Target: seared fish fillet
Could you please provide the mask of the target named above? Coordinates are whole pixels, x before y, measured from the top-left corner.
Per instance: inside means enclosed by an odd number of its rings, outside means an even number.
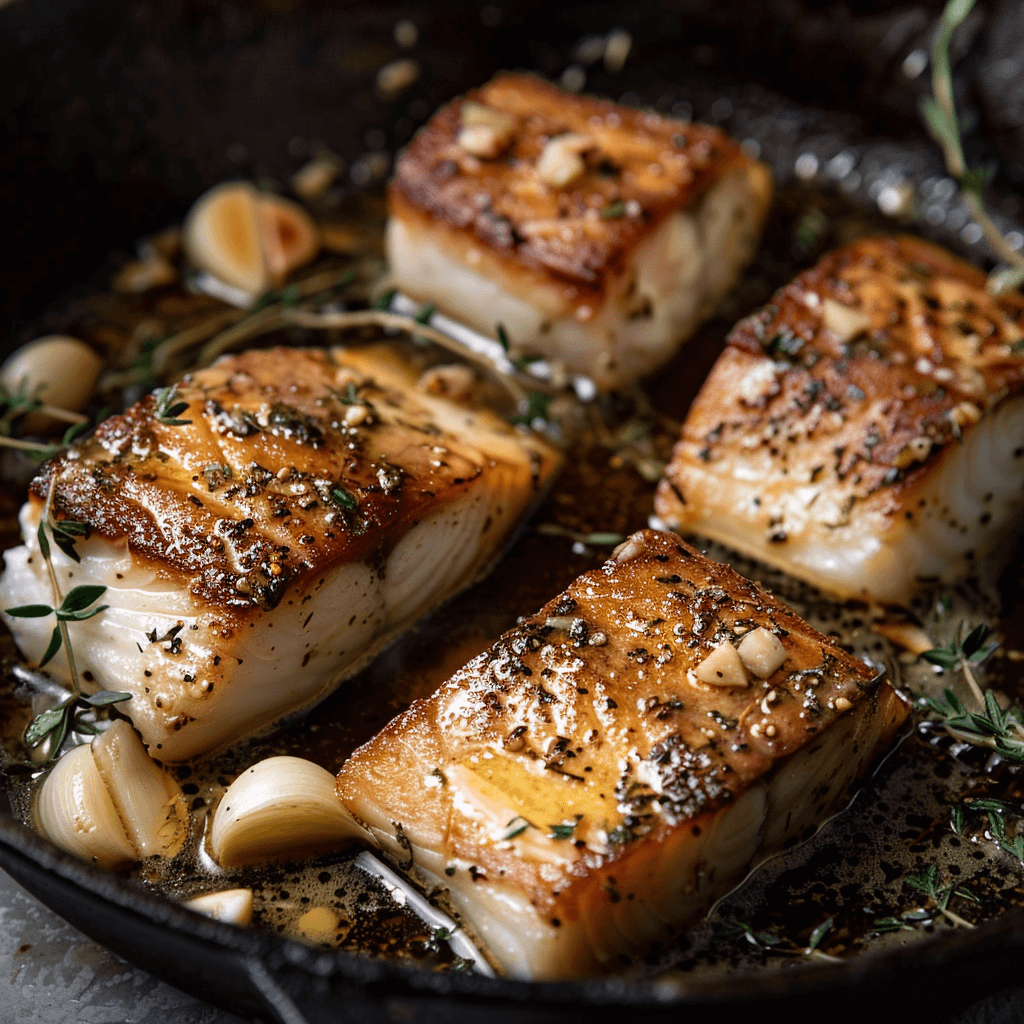
[[[431,698],[417,702],[353,755],[338,775],[338,795],[389,855],[429,886],[442,885],[506,974],[535,979],[571,978],[598,971],[696,921],[764,855],[811,830],[844,804],[851,784],[889,744],[908,711],[886,682],[728,567],[712,562],[668,533],[645,531],[630,537],[603,567],[583,575],[562,594],[462,669]]]
[[[864,239],[834,252],[782,289],[764,309],[737,325],[689,413],[657,494],[656,512],[669,527],[710,537],[839,595],[904,603],[922,581],[953,579],[1009,532],[1024,508],[1024,297],[1015,292],[997,298],[985,293],[983,274],[939,248],[912,237]]]
[[[7,552],[1,587],[3,607],[53,601],[35,529],[51,487],[53,516],[84,522],[92,533],[78,544],[80,566],[53,548],[57,574],[65,592],[79,583],[104,584],[107,612],[69,626],[78,667],[90,685],[133,694],[123,707],[155,757],[178,762],[217,748],[318,700],[424,612],[475,579],[494,561],[557,467],[559,458],[542,440],[512,428],[495,416],[417,391],[417,372],[394,352],[382,346],[370,349],[254,351],[222,360],[181,383],[176,398],[189,404],[176,426],[161,421],[154,396],[101,424],[93,438],[46,464],[33,484],[22,517],[25,545]],[[51,619],[5,619],[27,659],[39,660],[48,641]],[[58,675],[66,670],[60,655],[47,666]]]
[[[562,361],[569,370],[588,375],[603,389],[624,385],[660,366],[712,311],[754,252],[771,195],[770,173],[719,130],[566,93],[530,75],[503,75],[441,109],[401,155],[389,193],[388,257],[394,281],[403,291],[493,338],[500,323],[513,343],[528,352]]]

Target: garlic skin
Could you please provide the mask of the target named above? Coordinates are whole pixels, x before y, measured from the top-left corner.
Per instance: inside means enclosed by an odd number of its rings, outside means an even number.
[[[212,919],[245,927],[251,923],[253,912],[253,892],[247,888],[238,888],[205,894],[184,901],[183,905]]]
[[[104,364],[100,356],[88,345],[76,338],[65,335],[46,335],[19,348],[0,366],[0,384],[12,392],[23,386],[29,394],[34,394],[45,404],[74,412],[84,407],[92,395]],[[30,433],[43,433],[59,426],[66,427],[66,423],[40,411],[28,413],[23,422],[24,429]]]
[[[368,838],[367,834],[340,802],[335,791],[335,778],[329,771],[309,761],[292,756],[275,756],[257,763],[237,778],[227,790],[215,811],[209,837],[210,852],[214,860],[224,868],[273,860],[296,859]]]
[[[174,857],[188,834],[185,801],[178,786],[163,769],[150,758],[137,734],[126,721],[118,720],[89,744],[74,747],[60,758],[43,781],[33,810],[38,830],[64,851],[109,870],[117,870],[152,855]]]
[[[198,199],[187,216],[183,231],[183,243],[187,254],[192,261],[222,281],[255,296],[281,284],[289,273],[313,259],[319,249],[319,239],[316,227],[307,214],[297,205],[279,197],[260,193],[247,182],[231,182],[216,186]]]

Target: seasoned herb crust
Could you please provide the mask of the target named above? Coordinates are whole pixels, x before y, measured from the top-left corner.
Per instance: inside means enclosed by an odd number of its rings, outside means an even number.
[[[656,512],[671,527],[709,535],[844,594],[875,593],[887,599],[901,599],[906,589],[876,587],[866,567],[863,588],[803,567],[816,557],[801,548],[877,549],[927,521],[977,540],[976,550],[984,549],[984,527],[1000,518],[994,503],[971,521],[953,486],[942,495],[936,482],[963,450],[962,443],[982,419],[1020,394],[1024,378],[1024,296],[1017,292],[995,297],[986,292],[984,275],[936,246],[910,237],[864,239],[836,251],[777,293],[765,308],[738,324],[691,409],[656,500]],[[941,553],[957,571],[966,552],[950,550]],[[992,461],[999,443],[971,456]]]
[[[476,243],[517,264],[522,270],[560,281],[578,304],[602,297],[609,278],[620,273],[636,247],[674,210],[696,206],[714,183],[731,167],[761,167],[718,129],[665,118],[659,114],[569,94],[528,74],[505,74],[442,108],[400,156],[390,190],[392,213],[399,217],[426,217],[466,235]],[[493,158],[478,157],[459,144],[467,102],[485,106],[507,120],[507,130]],[[566,185],[537,172],[538,165],[550,141],[570,136],[585,168]],[[766,170],[762,190],[765,202],[769,189]]]
[[[546,474],[558,461],[544,442],[516,433],[493,414],[461,407],[416,391],[414,371],[382,347],[375,351],[278,349],[240,354],[183,379],[173,397],[188,407],[171,423],[158,415],[159,396],[151,396],[99,426],[94,437],[50,461],[31,486],[37,500],[45,498],[52,483],[54,514],[77,520],[107,540],[126,539],[134,556],[152,561],[163,574],[181,579],[199,602],[243,614],[275,607],[288,587],[302,585],[340,563],[385,558],[404,528],[466,492],[499,459],[509,459],[523,473]]]

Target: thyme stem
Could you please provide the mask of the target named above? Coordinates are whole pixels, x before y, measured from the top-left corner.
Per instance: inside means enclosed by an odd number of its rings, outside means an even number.
[[[1011,247],[987,213],[981,198],[981,183],[976,181],[967,165],[963,150],[954,100],[950,59],[950,44],[954,31],[969,15],[977,0],[949,0],[943,12],[933,40],[932,53],[932,84],[935,106],[925,105],[925,117],[930,133],[942,149],[947,169],[960,184],[964,203],[973,219],[981,229],[992,250],[1002,261],[1024,273],[1024,255]]]
[[[69,671],[71,688],[75,698],[80,698],[82,694],[77,667],[66,623],[58,614],[57,623]],[[60,608],[63,599],[50,553],[42,552],[49,577],[53,594],[54,608]],[[43,528],[52,528],[52,502],[56,480],[55,474],[51,479],[43,512]]]

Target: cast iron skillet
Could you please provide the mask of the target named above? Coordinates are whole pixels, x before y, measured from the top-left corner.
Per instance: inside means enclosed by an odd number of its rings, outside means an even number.
[[[684,99],[701,119],[716,120],[738,136],[758,140],[781,182],[791,179],[797,156],[815,155],[815,187],[837,188],[832,160],[839,153],[853,154],[863,180],[844,183],[853,200],[871,206],[893,173],[917,184],[943,176],[937,156],[916,127],[915,98],[924,86],[906,73],[904,59],[924,44],[938,5],[865,5],[860,13],[821,5],[704,3],[614,3],[572,11],[538,3],[475,5],[311,5],[267,0],[267,6],[182,0],[172,3],[23,2],[0,9],[0,54],[9,84],[0,111],[10,142],[0,154],[1,213],[15,257],[1,301],[8,347],[59,321],[39,311],[62,308],[101,278],[108,252],[180,217],[189,200],[216,181],[242,176],[284,179],[296,165],[294,140],[322,140],[351,162],[367,151],[398,148],[438,103],[504,67],[525,66],[555,75],[572,61],[573,43],[582,36],[624,24],[636,40],[630,63],[618,77],[591,68],[587,89],[668,108]],[[129,960],[181,987],[235,1011],[268,1014],[287,1024],[333,1020],[455,1021],[621,1019],[626,1013],[664,1021],[705,1008],[727,1017],[770,1007],[842,1018],[870,1011],[947,1014],[1017,980],[1024,958],[1024,912],[1010,911],[974,932],[946,932],[908,952],[862,956],[848,964],[745,975],[722,987],[696,981],[683,993],[654,983],[626,986],[617,979],[536,985],[457,974],[437,974],[306,946],[199,918],[175,904],[65,855],[22,827],[5,807],[0,809],[0,866],[71,923]],[[1020,5],[994,3],[985,20],[969,25],[962,62],[977,129],[972,144],[982,157],[997,152],[985,142],[999,120],[985,57],[1007,42],[999,27]],[[403,16],[420,26],[422,77],[410,94],[388,101],[373,93],[374,71],[399,54],[390,29]],[[981,263],[985,255],[945,223],[924,231]],[[1020,214],[1004,179],[995,205],[1010,215]],[[1002,151],[1004,173],[1017,173],[1021,153]],[[786,89],[797,102],[765,89],[766,84]]]

